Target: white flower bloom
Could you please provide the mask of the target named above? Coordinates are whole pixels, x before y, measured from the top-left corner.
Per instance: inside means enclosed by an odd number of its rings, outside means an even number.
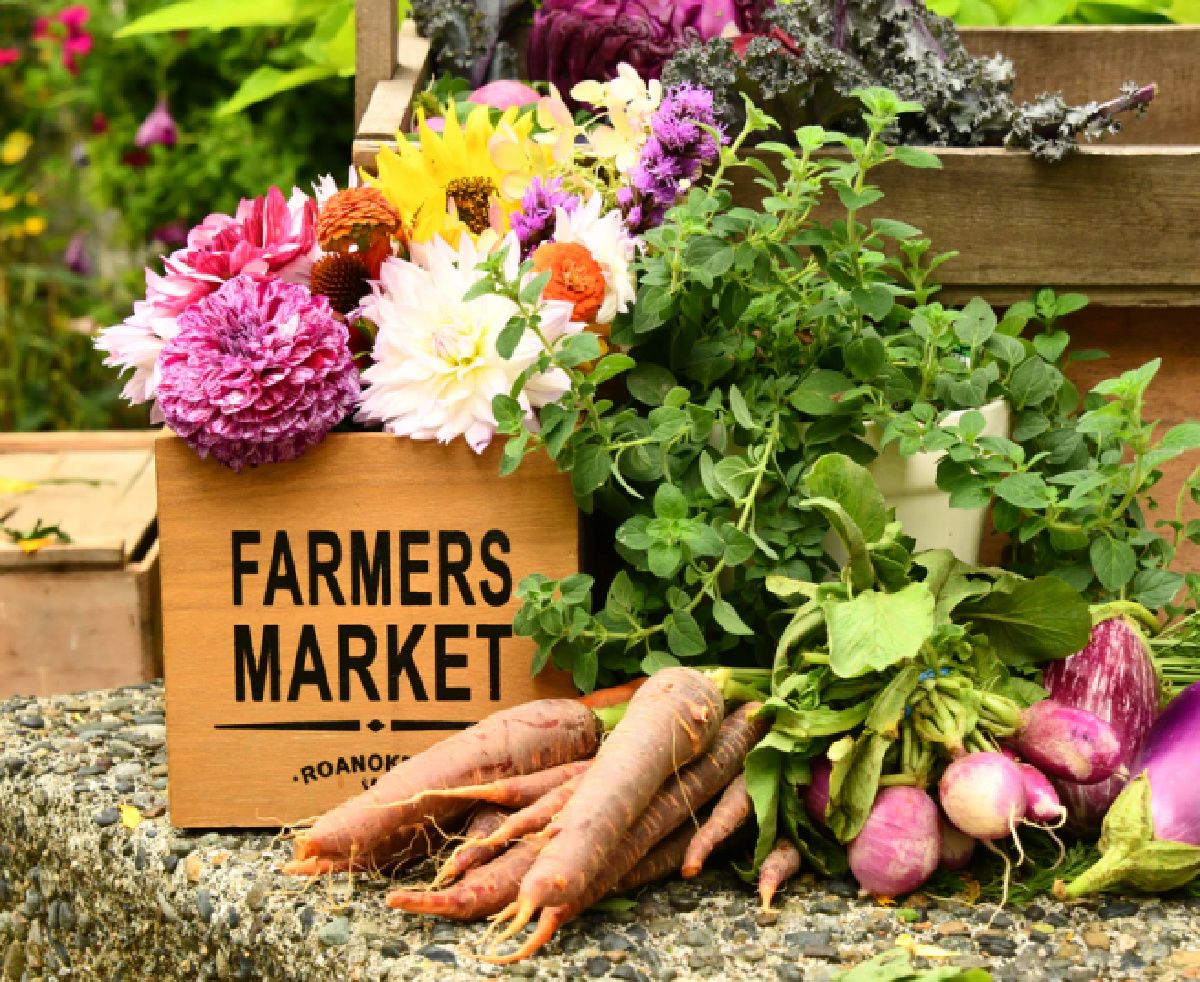
[[[475,268],[487,254],[487,242],[474,243],[470,236],[461,236],[457,250],[435,235],[410,262],[394,258],[385,261],[371,297],[363,305],[362,314],[379,326],[373,354],[375,363],[362,374],[366,387],[357,419],[382,424],[391,434],[447,443],[462,435],[476,452],[482,452],[497,430],[491,402],[496,395],[509,393],[517,377],[538,358],[542,349],[537,335],[526,331],[511,359],[504,360],[495,349],[499,334],[518,309],[510,300],[490,293],[466,302],[462,298],[483,275]],[[566,374],[556,369],[530,378],[519,401],[533,424],[533,410],[561,398],[570,386]],[[582,330],[582,325],[571,322],[572,304],[546,300],[541,307],[541,328],[548,340]],[[510,278],[518,275],[519,247],[512,233],[504,241],[509,247],[505,271]]]
[[[610,324],[618,312],[625,313],[636,298],[636,281],[631,268],[636,252],[636,240],[629,234],[620,211],[612,210],[602,215],[603,200],[599,194],[593,194],[585,204],[570,212],[561,207],[557,208],[554,241],[562,243],[577,243],[587,248],[602,270],[605,278],[606,288],[604,301],[596,317],[597,324]]]
[[[335,179],[332,175],[325,175],[312,185],[318,209],[323,208],[327,200],[340,190]],[[360,184],[358,170],[354,165],[350,165],[348,175],[347,188],[357,188]],[[294,194],[299,193],[298,189],[294,189]]]

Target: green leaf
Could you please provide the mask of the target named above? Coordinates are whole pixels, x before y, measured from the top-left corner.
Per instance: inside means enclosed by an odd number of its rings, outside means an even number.
[[[1070,337],[1063,329],[1037,335],[1031,340],[1035,349],[1047,362],[1056,363],[1070,343]]]
[[[714,475],[716,480],[725,491],[728,496],[735,501],[740,501],[747,495],[753,479],[753,472],[751,467],[745,459],[740,457],[726,457],[719,461],[714,468]]]
[[[882,190],[867,188],[861,191],[856,191],[847,186],[838,187],[838,195],[844,207],[848,210],[861,210],[880,200],[883,196]]]
[[[599,665],[597,653],[591,649],[585,649],[579,652],[572,667],[574,685],[582,692],[589,693],[594,690],[598,673]]]
[[[1000,481],[995,488],[995,495],[1018,508],[1035,509],[1045,508],[1052,503],[1054,499],[1051,490],[1039,474],[1028,472],[1011,474]]]
[[[921,670],[917,665],[910,665],[901,670],[876,697],[865,720],[867,729],[893,740],[899,736],[898,728],[900,723],[905,717],[908,701],[915,691],[920,682]]]
[[[891,745],[891,741],[873,732],[863,732],[850,748],[842,749],[843,741],[830,748],[829,755],[833,765],[830,781],[830,798],[827,813],[827,826],[841,843],[849,842],[859,834],[877,795],[884,757]]]
[[[1130,592],[1132,599],[1152,610],[1158,610],[1171,602],[1184,584],[1184,578],[1181,574],[1161,569],[1151,569],[1139,572],[1134,578]]]
[[[508,321],[496,339],[496,349],[501,358],[507,360],[511,358],[525,331],[527,324],[525,318],[519,315],[514,315]]]
[[[855,377],[862,380],[872,379],[883,369],[886,362],[886,350],[882,341],[879,337],[867,335],[855,338],[843,347],[843,356],[846,366]]]
[[[686,248],[684,262],[689,269],[702,269],[715,278],[722,276],[732,267],[735,254],[734,248],[721,239],[711,235],[692,239]]]
[[[291,70],[283,71],[269,65],[260,66],[247,76],[232,97],[218,108],[217,116],[234,115],[252,105],[270,98],[279,93],[337,75],[337,69],[326,65],[314,64]]]
[[[974,349],[984,344],[994,334],[997,324],[995,313],[987,302],[977,297],[970,301],[953,322],[955,334],[962,343]]]
[[[831,499],[839,504],[860,529],[865,541],[869,543],[877,541],[883,536],[887,525],[887,507],[883,497],[869,471],[843,454],[826,454],[815,463],[805,478],[806,485],[813,496]]]
[[[785,752],[770,743],[771,733],[746,755],[743,771],[748,795],[753,803],[759,832],[754,859],[755,868],[759,867],[775,844],[779,809],[780,786]]]
[[[736,385],[731,385],[729,391],[729,401],[731,410],[737,423],[747,430],[753,431],[760,428],[751,414],[744,397]]]
[[[874,566],[863,534],[858,525],[838,502],[823,497],[803,500],[798,503],[799,508],[818,510],[830,523],[831,527],[841,540],[849,556],[848,566],[852,586],[857,590],[865,590],[874,585],[875,577]]]
[[[667,393],[677,386],[676,378],[668,369],[652,362],[641,362],[630,371],[626,379],[626,384],[630,394],[636,399],[645,404],[654,407],[661,406]]]
[[[923,582],[935,598],[935,623],[939,626],[950,622],[954,611],[960,603],[972,597],[988,593],[991,585],[980,579],[972,579],[967,575],[974,569],[956,558],[950,550],[941,549],[924,552],[914,557],[913,563],[926,569],[926,576]]]
[[[615,353],[606,356],[598,363],[595,369],[588,377],[588,381],[595,385],[598,385],[632,369],[637,363],[627,355]]]
[[[586,444],[576,450],[572,472],[572,485],[577,497],[582,497],[598,489],[607,481],[611,471],[611,462],[606,448],[597,444]]]
[[[568,338],[558,349],[558,356],[563,364],[573,367],[599,358],[603,352],[599,337],[590,331],[583,331]]]
[[[703,634],[693,616],[683,608],[672,612],[670,616],[670,623],[667,629],[667,639],[671,652],[680,658],[690,658],[704,654],[707,649],[707,643]]]
[[[1039,405],[1057,392],[1062,383],[1062,374],[1040,358],[1029,358],[1014,371],[1010,386],[1010,391],[1014,407],[1018,409]]]
[[[718,625],[728,633],[741,636],[754,636],[754,631],[744,621],[733,606],[727,600],[716,596],[713,600],[713,616]]]
[[[114,37],[121,38],[138,35],[200,29],[220,31],[229,28],[267,26],[290,26],[296,21],[296,0],[259,0],[251,4],[242,0],[188,0],[159,8],[138,18],[115,32]]]
[[[883,320],[890,312],[894,304],[893,294],[883,284],[871,284],[866,287],[856,287],[851,290],[851,299],[854,304],[861,312],[877,321]]]
[[[1052,576],[1042,576],[1033,580],[1019,582],[1011,592],[994,591],[979,601],[959,606],[954,619],[987,636],[998,657],[1010,667],[1032,666],[1051,660],[1064,658],[1084,648],[1090,640],[1091,616],[1086,600],[1064,581]]]
[[[942,162],[935,154],[919,148],[906,146],[897,146],[894,151],[896,159],[904,165],[916,168],[929,169],[942,169]]]
[[[647,561],[651,572],[656,576],[663,579],[669,579],[675,575],[683,564],[683,551],[680,545],[655,540],[650,546],[647,553]]]
[[[654,650],[642,658],[640,665],[645,675],[651,675],[658,671],[668,668],[677,667],[681,664],[674,656],[660,651]]]
[[[1105,380],[1094,387],[1093,391],[1102,395],[1114,396],[1124,400],[1131,400],[1144,394],[1161,365],[1161,358],[1157,358],[1142,366],[1124,373],[1119,378]]]
[[[827,370],[816,370],[804,379],[791,396],[791,402],[794,407],[802,412],[815,416],[829,415],[838,411],[839,403],[833,398],[853,388],[851,381],[839,372]]]
[[[935,601],[933,595],[923,583],[914,583],[896,593],[862,592],[846,603],[830,599],[823,606],[829,634],[830,666],[834,674],[842,678],[856,678],[870,671],[880,671],[915,657],[934,630]]]
[[[686,519],[688,514],[688,506],[686,498],[681,490],[673,485],[663,484],[658,489],[655,495],[653,505],[656,518],[664,519]]]
[[[904,222],[890,219],[877,218],[872,220],[872,228],[878,234],[900,240],[913,238],[921,235],[921,230]]]
[[[1089,557],[1101,585],[1111,592],[1117,593],[1133,578],[1137,568],[1137,557],[1133,548],[1127,541],[1111,538],[1105,535],[1093,540],[1089,552]]]
[[[727,566],[732,567],[738,566],[748,561],[757,552],[757,546],[752,538],[732,525],[725,525],[720,528],[719,533],[726,544],[723,559]]]

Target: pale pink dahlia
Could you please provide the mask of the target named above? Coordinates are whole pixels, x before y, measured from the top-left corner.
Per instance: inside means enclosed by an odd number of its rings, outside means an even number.
[[[103,330],[95,346],[108,354],[107,365],[134,370],[122,394],[133,404],[154,400],[158,382],[157,357],[165,341],[175,336],[178,316],[232,278],[243,274],[262,279],[276,279],[307,284],[313,262],[320,255],[315,236],[316,202],[297,190],[290,201],[275,187],[264,197],[242,200],[235,215],[211,214],[188,234],[187,246],[164,259],[164,276],[146,269],[147,299],[134,303],[134,313],[123,323]]]
[[[306,287],[277,280],[261,280],[243,273],[179,315],[176,334],[164,343],[158,361],[157,403],[168,425],[203,457],[211,455],[237,472],[244,466],[293,459],[323,439],[350,411],[360,396],[359,376],[349,349],[347,327],[337,319],[326,298],[312,295]]]

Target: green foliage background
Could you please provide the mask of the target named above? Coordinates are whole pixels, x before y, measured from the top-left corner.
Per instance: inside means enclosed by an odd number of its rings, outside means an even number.
[[[232,212],[241,198],[263,193],[270,185],[305,188],[324,172],[344,180],[353,128],[353,78],[337,74],[234,113],[220,111],[247,79],[265,66],[291,66],[314,35],[312,20],[261,28],[181,31],[114,38],[123,25],[168,4],[160,0],[87,0],[93,47],[73,76],[63,64],[59,40],[33,40],[34,19],[65,8],[33,0],[0,0],[0,48],[17,48],[20,60],[0,69],[0,141],[13,132],[29,133],[34,142],[23,160],[0,167],[0,192],[19,203],[0,212],[0,230],[38,214],[47,222],[43,233],[0,236],[0,430],[81,429],[146,424],[145,413],[122,406],[116,373],[103,367],[89,335],[104,324],[122,319],[144,287],[143,265],[159,268],[155,258],[175,246],[155,234],[176,224],[186,229],[214,211]],[[180,129],[177,146],[151,146],[147,163],[130,164],[136,130],[163,94]],[[93,274],[79,277],[66,269],[63,257],[69,241],[80,232]]]

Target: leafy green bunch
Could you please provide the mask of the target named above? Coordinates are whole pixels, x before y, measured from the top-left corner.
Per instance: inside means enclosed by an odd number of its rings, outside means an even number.
[[[879,434],[901,412],[933,421],[1003,394],[1007,366],[981,335],[982,302],[956,312],[934,301],[929,272],[946,257],[928,257],[929,242],[904,222],[861,216],[883,196],[870,179],[874,169],[887,163],[936,168],[937,157],[917,149],[887,146],[882,137],[901,114],[918,110],[885,89],[862,90],[867,138],[852,137],[813,126],[795,132],[797,148],[775,143],[777,170],[741,150],[748,137],[775,124],[748,104],[746,126],[723,152],[714,174],[645,236],[635,308],[612,326],[612,341],[626,350],[603,356],[598,339],[586,333],[549,343],[526,375],[558,367],[572,380],[566,397],[542,410],[539,433],[527,429],[517,398],[525,378],[493,405],[501,432],[510,435],[501,469],[511,473],[527,453],[543,450],[570,474],[579,504],[586,511],[599,510],[619,523],[614,535],[621,565],[599,609],[593,612],[593,582],[576,576],[568,587],[534,576],[520,586],[525,604],[515,628],[537,641],[536,671],[551,659],[585,689],[621,673],[648,671],[704,655],[725,665],[769,665],[773,657],[772,626],[782,606],[761,587],[769,574],[814,581],[837,569],[822,544],[830,528],[830,516],[808,505],[803,476],[819,457],[835,451],[863,464],[876,457]],[[536,303],[546,279],[527,269],[509,283],[496,256],[476,291],[504,293],[521,308],[500,337],[500,354],[507,357],[527,330],[540,331]],[[735,165],[754,169],[764,193],[761,210],[735,203],[724,174]],[[828,192],[839,204],[817,212]]]
[[[840,454],[823,456],[804,478],[808,506],[828,513],[849,557],[839,577],[819,584],[769,575],[765,588],[789,604],[771,671],[770,692],[762,710],[774,719],[770,732],[748,755],[745,767],[747,789],[754,802],[760,830],[756,866],[783,832],[824,872],[843,872],[846,861],[841,846],[858,836],[881,786],[907,785],[924,788],[936,781],[948,760],[967,751],[990,751],[1021,728],[1021,711],[1047,695],[1035,681],[1038,666],[1081,650],[1090,639],[1091,617],[1086,600],[1054,576],[1029,580],[1008,571],[970,567],[944,549],[911,554],[912,542],[890,518],[886,504],[868,471]],[[800,802],[799,789],[811,783],[810,761],[820,755],[832,762],[825,827],[816,827]]]

